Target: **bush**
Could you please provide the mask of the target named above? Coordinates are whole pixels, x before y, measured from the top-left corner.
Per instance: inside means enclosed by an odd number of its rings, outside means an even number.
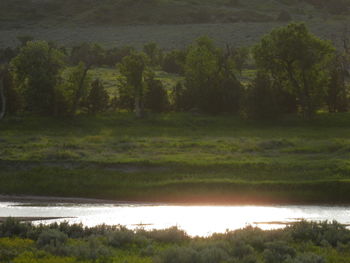
[[[134,242],[135,236],[134,232],[130,230],[123,228],[122,227],[119,231],[115,231],[108,234],[107,241],[108,245],[117,248],[123,247]]]
[[[67,223],[69,222],[62,222],[64,223],[60,223],[58,227],[58,230],[66,234],[70,238],[80,238],[84,237],[86,230],[83,226],[82,224],[73,224],[71,225]]]
[[[340,243],[346,243],[350,242],[350,233],[346,230],[344,226],[336,222],[328,223],[329,222],[324,222],[320,224],[313,222],[309,222],[303,221],[287,228],[287,231],[290,232],[291,236],[295,241],[300,242],[305,242],[310,241],[317,245],[321,245],[325,243],[325,242],[331,246],[336,247]]]
[[[200,263],[200,254],[195,250],[189,247],[183,247],[173,246],[161,252],[159,256],[155,258],[155,262],[158,263]]]
[[[273,263],[280,263],[286,261],[284,260],[289,260],[295,257],[296,256],[296,252],[294,248],[290,247],[287,243],[280,241],[274,241],[276,242],[271,242],[266,245],[266,248],[263,253],[264,258],[266,262]]]
[[[295,260],[289,262],[298,263],[324,263],[326,262],[324,258],[321,256],[317,255],[313,253],[305,253],[298,255]]]
[[[68,239],[68,236],[60,231],[56,229],[46,229],[48,230],[44,230],[39,236],[37,242],[38,247],[43,248],[41,247],[50,246],[57,247],[63,244],[65,244]]]
[[[13,218],[8,218],[1,224],[0,225],[0,237],[23,237],[23,238],[27,236],[27,232],[31,225],[27,225],[20,223],[21,222]]]
[[[239,259],[243,259],[245,257],[249,255],[253,255],[254,254],[254,250],[251,246],[247,244],[242,241],[237,241],[239,242],[235,242],[234,246],[233,244],[232,252],[231,252],[233,256]]]
[[[199,252],[200,256],[200,262],[203,263],[216,263],[227,262],[229,261],[229,257],[226,251],[221,248],[213,246],[212,247],[208,247],[204,249]]]
[[[102,243],[101,240],[96,237],[89,237],[89,239],[85,243],[72,247],[71,248],[71,253],[80,260],[91,260],[95,263],[98,259],[99,261],[97,262],[111,262],[112,259],[110,258],[112,255],[111,250]]]
[[[181,242],[189,239],[188,235],[182,230],[180,230],[176,227],[171,227],[171,228],[163,230],[154,230],[147,232],[143,232],[143,235],[151,239],[159,242],[172,243],[179,243]]]

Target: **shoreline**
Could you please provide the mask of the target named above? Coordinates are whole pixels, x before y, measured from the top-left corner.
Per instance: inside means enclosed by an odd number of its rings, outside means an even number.
[[[322,206],[327,207],[331,206],[340,207],[345,207],[350,206],[350,203],[334,203],[312,202],[285,202],[261,201],[233,200],[225,200],[227,201],[220,200],[206,201],[186,200],[178,201],[180,200],[172,201],[170,200],[166,201],[134,200],[136,201],[124,200],[101,199],[95,198],[71,197],[48,196],[26,195],[8,195],[0,194],[0,202],[8,202],[34,204],[36,203],[41,204],[52,204],[88,204],[95,205],[93,204],[120,205],[128,205],[171,206]]]
[[[14,219],[23,223],[25,222],[29,222],[31,223],[36,221],[51,220],[56,220],[65,219],[74,218],[72,217],[21,217],[23,216],[19,217],[13,216],[15,217],[0,217],[0,223],[4,223],[5,222],[10,218]]]

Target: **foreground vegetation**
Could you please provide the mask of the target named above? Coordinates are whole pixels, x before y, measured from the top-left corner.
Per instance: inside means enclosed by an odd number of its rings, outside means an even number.
[[[341,263],[350,262],[349,248],[350,244],[350,231],[336,222],[330,223],[315,223],[299,222],[282,230],[264,231],[257,228],[250,227],[240,230],[218,234],[205,238],[190,238],[182,231],[176,228],[172,228],[165,230],[155,230],[148,232],[141,230],[134,232],[119,226],[112,227],[103,225],[91,228],[85,228],[81,225],[55,224],[48,226],[34,226],[30,224],[21,224],[9,218],[0,227],[0,262],[27,263],[45,263],[103,262],[164,263],[216,263],[227,262],[258,263]]]
[[[267,121],[261,122],[245,120],[230,116],[212,116],[180,113],[152,114],[141,120],[135,118],[132,113],[112,113],[97,116],[81,115],[74,118],[55,119],[28,116],[8,118],[0,123],[0,193],[102,198],[120,200],[202,202],[314,202],[334,202],[341,203],[350,201],[350,182],[349,161],[350,137],[349,132],[350,125],[348,113],[321,114],[311,121],[303,120],[294,116],[271,122]]]

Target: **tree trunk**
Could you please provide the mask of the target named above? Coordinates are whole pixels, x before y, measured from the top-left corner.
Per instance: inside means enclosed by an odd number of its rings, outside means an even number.
[[[137,118],[141,118],[143,117],[143,113],[141,104],[141,100],[140,96],[136,96],[135,99],[135,114]]]
[[[4,93],[4,89],[3,78],[1,78],[0,81],[0,101],[1,105],[0,112],[0,120],[4,118],[6,113],[6,98]]]
[[[141,83],[137,88],[136,86],[135,95],[135,114],[137,118],[143,118],[144,116],[144,112],[142,99],[143,95],[143,88]]]
[[[74,116],[78,108],[79,100],[81,99],[82,93],[83,88],[85,79],[87,75],[88,71],[90,68],[90,66],[86,66],[86,68],[85,68],[81,79],[80,80],[77,92],[76,91],[76,95],[74,99],[72,110],[72,113]]]

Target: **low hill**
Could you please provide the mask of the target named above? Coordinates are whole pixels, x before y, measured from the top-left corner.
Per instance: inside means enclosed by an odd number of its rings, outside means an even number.
[[[254,22],[269,22],[279,20],[306,20],[322,16],[345,15],[349,14],[350,0],[334,0],[330,1],[320,0],[242,0],[101,0],[97,1],[93,0],[1,0],[0,5],[0,26],[18,26],[22,24],[58,23],[107,24],[176,24],[209,23]]]

